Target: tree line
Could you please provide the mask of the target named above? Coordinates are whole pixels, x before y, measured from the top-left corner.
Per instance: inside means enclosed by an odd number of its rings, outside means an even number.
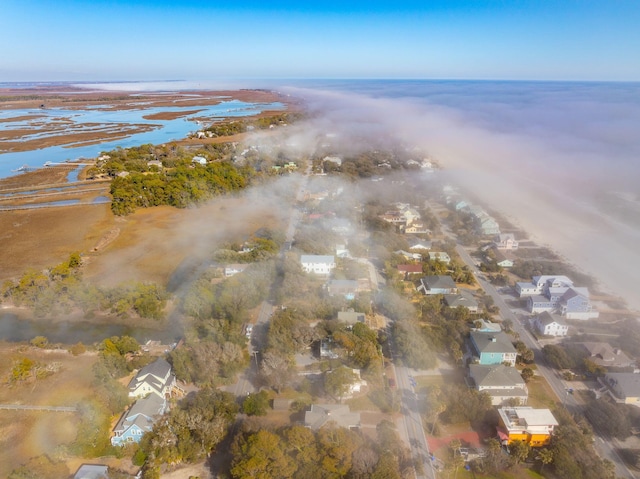
[[[55,266],[42,270],[28,269],[18,280],[5,280],[0,290],[0,297],[2,301],[19,307],[24,306],[32,309],[37,317],[45,317],[57,314],[67,314],[79,309],[86,315],[107,311],[118,316],[136,316],[158,320],[164,317],[164,312],[168,296],[166,292],[154,283],[136,282],[129,282],[110,288],[101,288],[82,280],[81,266],[82,262],[81,255],[77,252],[71,254],[67,260]]]

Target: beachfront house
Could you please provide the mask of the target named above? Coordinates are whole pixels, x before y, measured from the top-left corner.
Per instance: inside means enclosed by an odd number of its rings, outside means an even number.
[[[531,323],[534,329],[540,334],[547,336],[556,336],[554,337],[565,336],[568,334],[568,325],[564,322],[562,318],[552,315],[548,312],[543,312],[532,319]]]
[[[613,348],[610,344],[603,342],[583,342],[582,346],[587,354],[590,361],[609,370],[613,369],[618,371],[625,370],[632,370],[635,366],[635,361],[618,348]]]
[[[629,372],[607,372],[604,377],[604,381],[607,386],[609,386],[614,395],[620,402],[640,407],[640,374]]]
[[[517,250],[519,245],[518,241],[516,241],[514,235],[510,233],[503,234],[498,234],[494,239],[493,245],[496,249],[501,250]]]
[[[576,319],[585,320],[599,317],[599,313],[595,311],[590,301],[588,288],[582,287],[575,287],[570,279],[565,276],[555,276],[546,275],[533,277],[531,283],[523,282],[516,283],[516,290],[519,296],[527,299],[527,310],[533,314],[545,312],[556,313],[568,319]]]

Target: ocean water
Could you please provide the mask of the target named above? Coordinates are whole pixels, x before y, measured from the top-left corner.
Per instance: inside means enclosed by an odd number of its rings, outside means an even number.
[[[603,291],[620,296],[634,309],[640,310],[640,296],[637,292],[636,281],[640,265],[640,83],[483,81],[408,80],[254,80],[237,82],[238,88],[269,88],[304,99],[307,107],[315,113],[314,120],[305,126],[313,133],[339,132],[344,138],[373,139],[388,137],[419,148],[442,167],[445,180],[458,187],[460,195],[474,198],[503,215],[526,231],[527,237],[556,251],[577,267],[595,278]],[[101,88],[157,91],[219,88],[216,82],[197,81],[98,85]],[[47,152],[65,158],[93,155],[118,145],[104,144],[85,152],[80,149],[51,149],[32,152],[10,163],[15,166],[52,160]],[[156,136],[132,136],[119,146],[156,143],[183,136],[195,127],[179,118],[166,128],[163,140]],[[0,155],[0,174],[7,169],[8,155]],[[89,90],[97,85],[84,84]],[[297,143],[305,141],[302,134]]]
[[[640,297],[636,285],[640,263],[640,99],[640,83],[565,82],[345,80],[341,81],[290,82],[285,91],[306,97],[309,107],[325,114],[327,124],[340,125],[336,130],[362,133],[364,127],[378,135],[387,135],[423,149],[444,168],[444,173],[461,194],[476,198],[525,230],[530,238],[553,249],[577,267],[595,278],[603,291],[620,296],[634,309],[640,310]]]

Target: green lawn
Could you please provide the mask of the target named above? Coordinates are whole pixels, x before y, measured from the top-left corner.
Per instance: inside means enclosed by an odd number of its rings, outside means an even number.
[[[536,408],[551,408],[558,403],[558,402],[554,393],[544,378],[540,377],[534,377],[527,385],[529,392],[528,402],[527,405]]]

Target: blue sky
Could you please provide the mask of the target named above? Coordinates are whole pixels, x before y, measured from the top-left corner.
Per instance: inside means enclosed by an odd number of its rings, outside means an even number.
[[[218,79],[249,78],[422,78],[640,81],[640,3],[636,0],[565,0],[403,1],[399,2],[353,1],[251,1],[235,2],[199,1],[45,0],[1,0],[0,15],[0,81]]]

